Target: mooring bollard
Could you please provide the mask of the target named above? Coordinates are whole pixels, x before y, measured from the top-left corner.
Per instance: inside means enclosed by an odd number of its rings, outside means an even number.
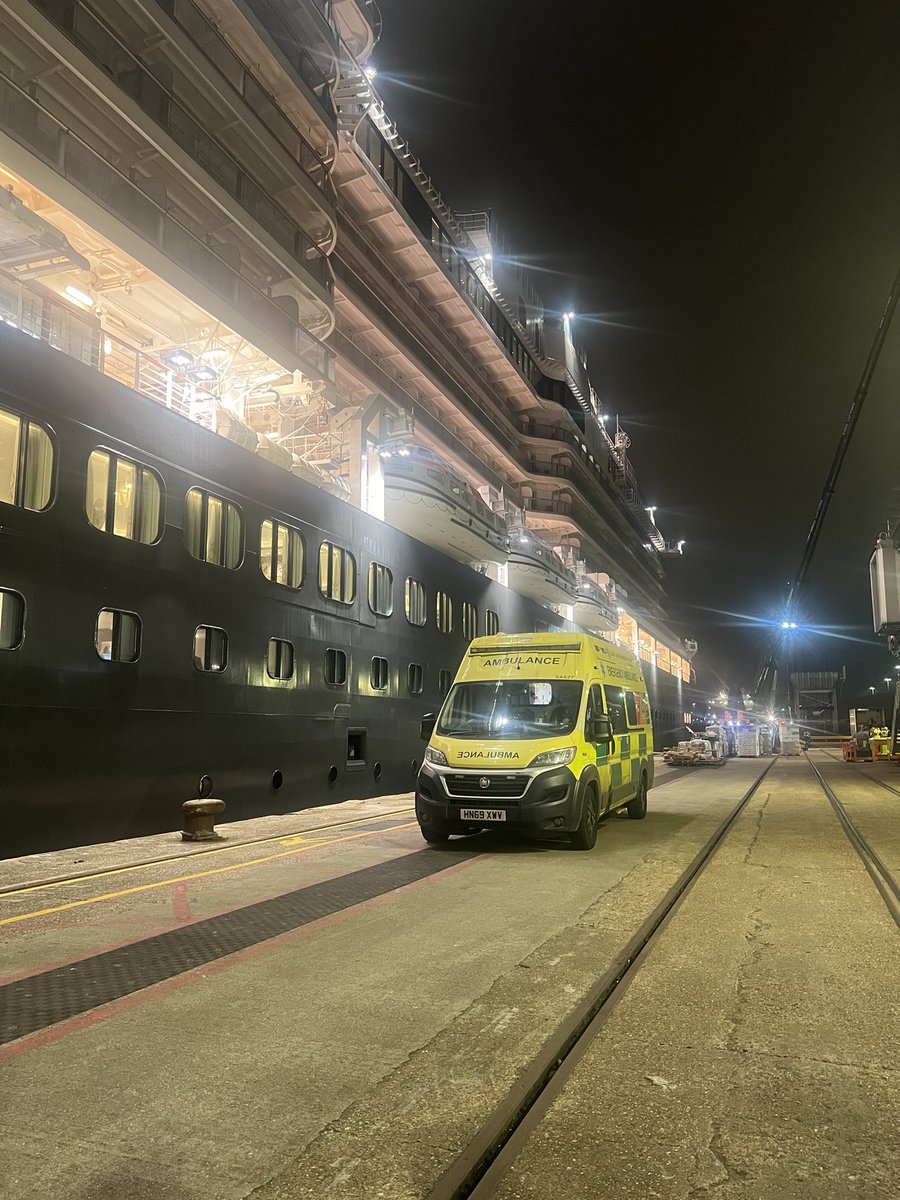
[[[215,819],[225,810],[225,801],[210,797],[202,797],[185,801],[182,806],[183,816],[182,839],[194,841],[207,840],[220,840],[222,835],[218,834],[214,828]]]

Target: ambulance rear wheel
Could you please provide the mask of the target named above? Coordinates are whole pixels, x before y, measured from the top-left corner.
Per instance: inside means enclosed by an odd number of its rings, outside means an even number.
[[[594,787],[589,787],[586,791],[582,807],[581,817],[578,828],[570,836],[570,842],[573,848],[580,850],[592,850],[596,843],[599,814],[599,802],[597,793]]]
[[[647,813],[647,788],[646,777],[642,776],[636,796],[624,807],[628,818],[638,820],[645,818]]]

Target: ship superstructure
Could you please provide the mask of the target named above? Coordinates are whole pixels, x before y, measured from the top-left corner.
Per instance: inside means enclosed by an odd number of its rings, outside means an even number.
[[[0,0],[0,503],[0,658],[10,750],[1,801],[16,827],[7,852],[165,826],[200,774],[212,774],[235,815],[408,787],[420,711],[438,705],[469,637],[500,630],[582,627],[632,647],[644,660],[661,727],[681,721],[692,652],[666,626],[661,561],[667,547],[640,497],[622,430],[609,431],[570,318],[547,314],[526,274],[497,254],[486,214],[453,214],[385,114],[366,64],[381,30],[377,5],[365,0]],[[118,802],[133,777],[142,781],[134,804]]]

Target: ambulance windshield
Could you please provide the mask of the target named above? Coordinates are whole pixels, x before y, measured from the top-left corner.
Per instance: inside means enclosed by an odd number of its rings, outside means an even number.
[[[460,683],[454,686],[443,709],[436,731],[440,736],[459,737],[489,737],[499,739],[533,739],[566,735],[573,731],[577,722],[582,690],[581,682],[549,680],[532,681],[520,680],[502,680]]]

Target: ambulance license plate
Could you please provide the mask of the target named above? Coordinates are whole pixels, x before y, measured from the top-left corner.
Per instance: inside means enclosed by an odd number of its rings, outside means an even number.
[[[460,819],[463,820],[483,822],[502,822],[507,820],[507,814],[505,809],[462,808],[460,811]]]

